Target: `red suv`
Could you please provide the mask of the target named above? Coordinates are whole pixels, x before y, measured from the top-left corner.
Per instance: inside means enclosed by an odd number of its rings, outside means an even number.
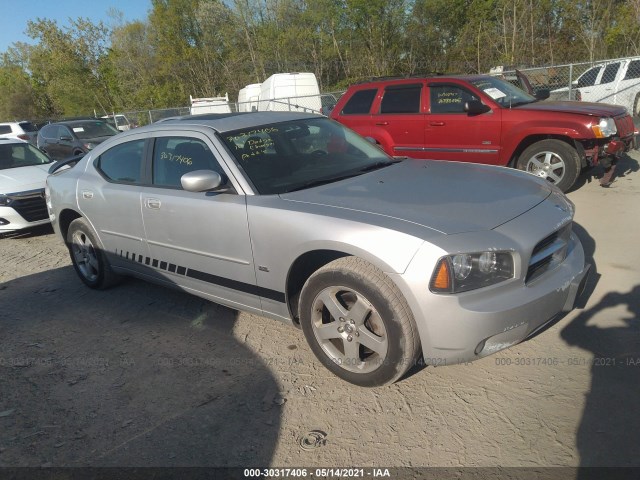
[[[624,107],[597,103],[539,101],[549,96],[548,90],[541,90],[534,96],[497,77],[482,75],[442,76],[377,80],[351,86],[337,103],[329,117],[372,139],[392,156],[472,162],[515,167],[548,179],[565,192],[573,185],[583,167],[601,162],[608,166],[613,158],[635,146],[634,123]]]

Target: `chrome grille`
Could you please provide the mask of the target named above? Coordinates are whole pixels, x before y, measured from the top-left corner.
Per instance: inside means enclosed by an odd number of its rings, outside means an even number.
[[[11,200],[10,206],[28,222],[32,222],[46,219],[49,217],[44,196],[44,189],[37,190],[21,193],[7,195]]]
[[[532,252],[525,280],[527,284],[542,276],[546,272],[551,270],[564,261],[566,257],[569,240],[571,232],[572,224],[569,224],[564,227],[554,232],[537,243]]]

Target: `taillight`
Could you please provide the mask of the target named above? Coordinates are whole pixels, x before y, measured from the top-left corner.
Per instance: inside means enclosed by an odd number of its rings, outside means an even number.
[[[27,140],[27,141],[29,140],[29,136],[25,134],[19,134],[17,137],[20,139]]]

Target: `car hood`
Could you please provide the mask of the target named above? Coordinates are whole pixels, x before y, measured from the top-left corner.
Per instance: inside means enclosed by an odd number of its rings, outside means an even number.
[[[513,107],[514,110],[522,110],[549,111],[597,116],[609,116],[614,117],[626,113],[625,107],[601,103],[582,102],[574,101],[540,101],[534,103]]]
[[[0,193],[15,193],[44,188],[46,179],[48,175],[48,170],[51,164],[37,165],[0,170]]]
[[[446,234],[450,234],[493,229],[524,213],[537,205],[550,195],[551,190],[544,180],[537,179],[529,174],[506,168],[455,162],[406,160],[398,164],[352,178],[321,186],[280,195],[285,200],[359,211],[414,223]]]

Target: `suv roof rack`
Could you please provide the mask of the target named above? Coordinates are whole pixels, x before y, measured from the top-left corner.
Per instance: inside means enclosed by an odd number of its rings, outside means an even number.
[[[423,74],[408,75],[402,76],[388,76],[370,77],[354,83],[359,84],[372,82],[394,80],[414,79],[419,78],[427,78],[446,75],[442,72],[431,72]]]

